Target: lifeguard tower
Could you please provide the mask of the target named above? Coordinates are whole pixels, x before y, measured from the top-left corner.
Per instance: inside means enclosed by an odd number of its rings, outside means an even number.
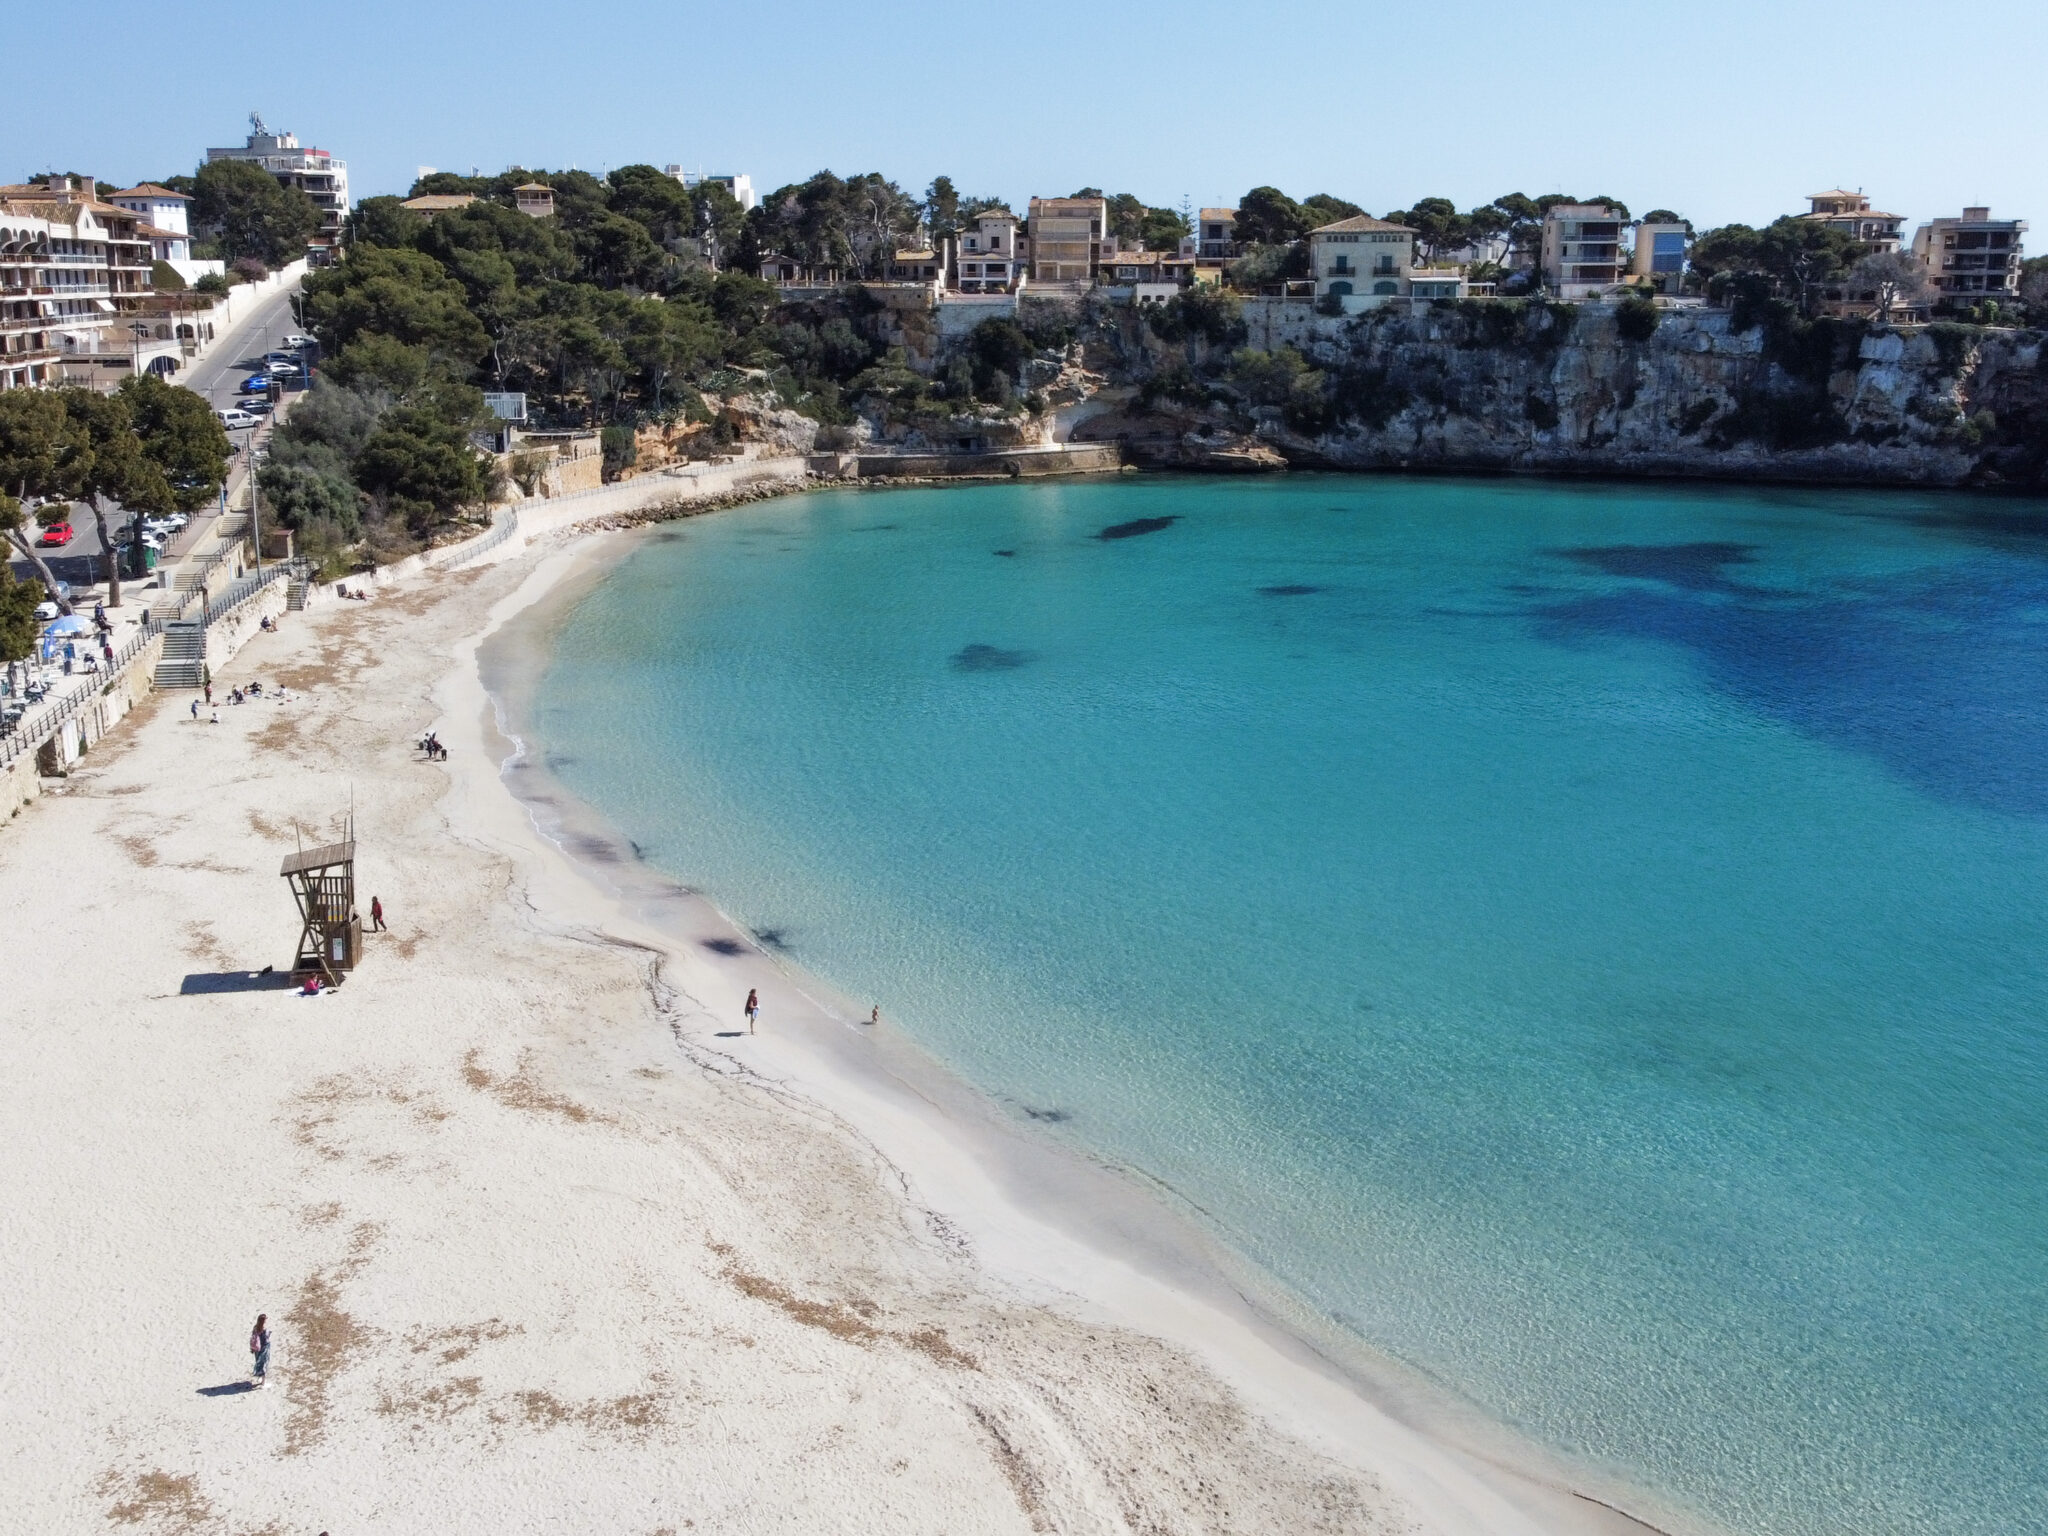
[[[281,874],[290,884],[302,918],[302,931],[293,968],[295,978],[318,972],[332,985],[340,985],[342,973],[354,968],[360,951],[362,930],[355,903],[353,817],[351,813],[344,841],[313,848],[303,848],[283,861]]]

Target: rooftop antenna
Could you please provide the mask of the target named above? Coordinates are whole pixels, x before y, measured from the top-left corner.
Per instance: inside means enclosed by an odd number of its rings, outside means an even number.
[[[266,136],[270,133],[260,112],[253,110],[249,114],[249,121],[255,134],[261,136]]]

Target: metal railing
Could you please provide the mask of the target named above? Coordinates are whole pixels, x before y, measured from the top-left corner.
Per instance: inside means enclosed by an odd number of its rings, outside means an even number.
[[[85,673],[55,698],[47,697],[25,714],[0,739],[0,767],[7,766],[26,753],[36,751],[62,728],[64,723],[100,697],[112,683],[122,676],[162,630],[163,624],[146,614],[137,632],[116,651],[112,664],[103,670]]]
[[[248,572],[222,590],[218,597],[208,600],[203,611],[201,621],[203,626],[209,626],[223,618],[278,580],[302,575],[306,568],[303,562],[275,562],[261,570]]]
[[[519,521],[517,507],[506,506],[504,515],[490,531],[462,544],[450,547],[452,552],[439,559],[430,558],[429,563],[432,568],[442,570],[458,568],[503,543],[517,531]]]

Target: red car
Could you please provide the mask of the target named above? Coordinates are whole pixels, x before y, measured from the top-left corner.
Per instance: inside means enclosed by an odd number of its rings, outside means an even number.
[[[69,522],[58,522],[49,525],[44,528],[38,540],[39,545],[45,547],[61,547],[70,543],[75,535]]]

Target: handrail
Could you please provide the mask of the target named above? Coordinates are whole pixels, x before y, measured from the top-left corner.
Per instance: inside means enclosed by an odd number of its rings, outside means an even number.
[[[209,626],[221,619],[276,581],[287,576],[298,577],[306,568],[300,561],[276,562],[261,570],[247,573],[222,590],[218,598],[208,600],[202,612],[201,626]]]
[[[505,517],[497,522],[492,530],[473,539],[451,547],[452,553],[440,559],[429,558],[427,563],[431,569],[444,570],[453,569],[463,565],[503,543],[517,531],[519,520],[517,507],[509,504],[504,508]]]
[[[77,685],[55,701],[45,700],[42,706],[24,715],[15,727],[0,737],[0,766],[6,766],[24,754],[38,749],[70,719],[126,672],[164,627],[150,615],[145,614],[137,633],[117,651],[112,665],[104,672],[85,673]]]

